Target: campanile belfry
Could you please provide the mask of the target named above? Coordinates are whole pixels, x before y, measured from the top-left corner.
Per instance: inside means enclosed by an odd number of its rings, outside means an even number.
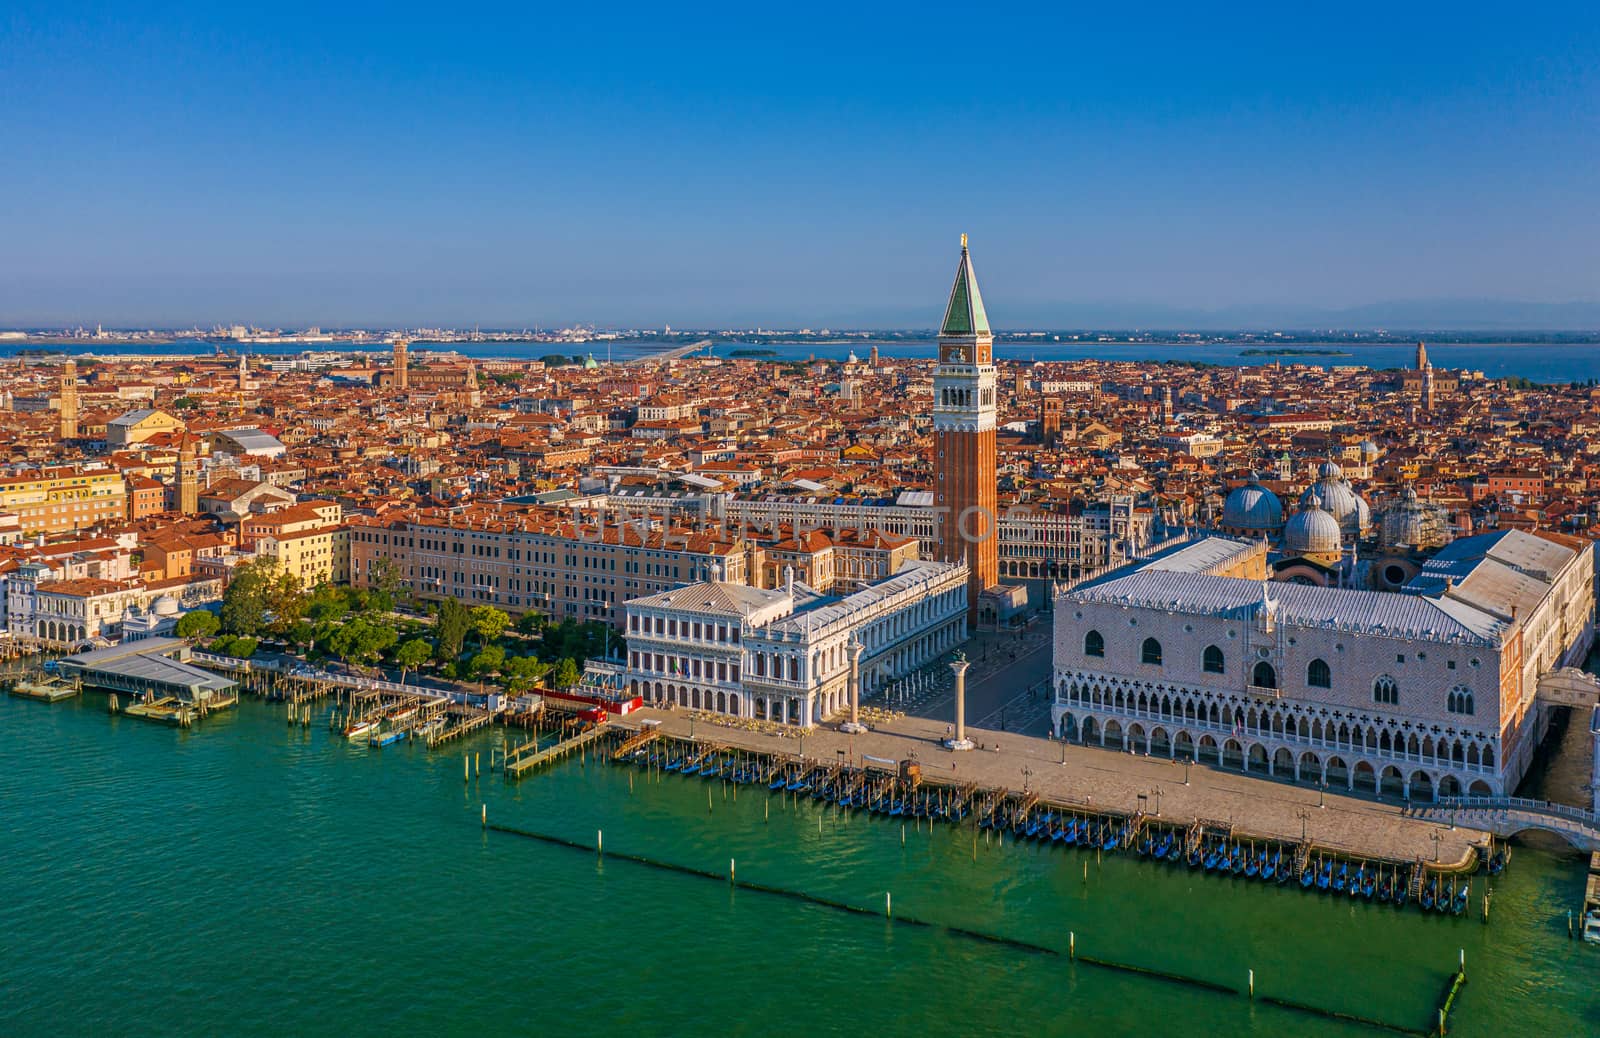
[[[934,380],[934,505],[940,509],[937,558],[946,562],[966,562],[969,568],[968,599],[969,627],[975,626],[981,592],[998,583],[996,439],[996,374],[992,359],[992,335],[967,247],[966,235],[962,235],[961,255],[938,340],[939,361]]]

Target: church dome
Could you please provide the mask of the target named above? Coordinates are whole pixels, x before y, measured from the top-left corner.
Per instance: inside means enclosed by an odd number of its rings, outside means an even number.
[[[1381,448],[1374,442],[1369,439],[1361,442],[1358,447],[1362,457],[1369,460],[1378,456],[1381,452]]]
[[[169,595],[162,595],[153,602],[151,610],[154,615],[165,617],[178,615],[181,611],[181,606],[177,599]]]
[[[1343,478],[1342,468],[1330,459],[1321,464],[1318,469],[1319,480],[1338,480]]]
[[[1302,494],[1299,504],[1305,508],[1315,500],[1319,506],[1332,515],[1349,539],[1356,539],[1370,524],[1370,510],[1367,504],[1339,474],[1342,470],[1331,462],[1325,462],[1320,470],[1324,474]],[[1335,475],[1327,475],[1330,469]]]
[[[1288,521],[1284,533],[1284,546],[1286,551],[1292,554],[1313,554],[1336,555],[1342,552],[1342,530],[1339,522],[1331,513],[1323,508],[1319,499],[1314,494],[1308,503]]]
[[[1224,528],[1268,532],[1275,532],[1281,528],[1283,521],[1283,507],[1278,497],[1252,477],[1250,481],[1230,492],[1224,502],[1222,517],[1222,524]]]

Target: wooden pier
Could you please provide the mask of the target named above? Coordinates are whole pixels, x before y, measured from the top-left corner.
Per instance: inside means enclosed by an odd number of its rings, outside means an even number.
[[[541,749],[537,738],[517,747],[507,750],[501,761],[501,768],[507,779],[518,779],[528,772],[576,753],[606,737],[610,732],[609,726],[603,724],[592,727]]]

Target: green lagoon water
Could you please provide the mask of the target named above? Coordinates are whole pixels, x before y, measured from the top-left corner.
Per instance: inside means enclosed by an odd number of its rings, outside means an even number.
[[[496,822],[590,842],[602,828],[606,847],[720,872],[735,858],[739,877],[876,908],[892,890],[896,913],[1064,949],[1072,930],[1080,953],[1184,973],[1241,989],[1251,967],[1260,992],[1424,1029],[1463,947],[1469,975],[1450,1033],[1463,1036],[1600,1034],[1600,949],[1566,939],[1566,912],[1582,898],[1583,864],[1576,856],[1521,848],[1495,887],[1492,922],[1440,918],[1107,856],[1044,846],[973,847],[971,829],[910,830],[902,847],[900,825],[741,788],[737,803],[711,783],[574,760],[510,786],[494,774],[463,782],[462,751],[487,752],[499,734],[444,751],[349,746],[320,727],[289,729],[282,708],[251,701],[188,732],[106,714],[101,695],[54,706],[0,697],[1,1035],[504,1033],[811,1035],[1146,1033],[1360,1035],[1383,1033],[1206,991],[797,901],[479,828],[480,804]]]

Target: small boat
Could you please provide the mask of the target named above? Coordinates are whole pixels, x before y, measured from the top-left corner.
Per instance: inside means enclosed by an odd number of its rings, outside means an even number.
[[[1310,889],[1316,881],[1316,874],[1314,870],[1308,867],[1302,871],[1300,882],[1303,889]]]
[[[392,728],[371,734],[368,741],[370,746],[387,746],[404,739],[407,733],[404,729]]]
[[[1432,910],[1435,903],[1435,889],[1437,881],[1435,880],[1424,885],[1419,898],[1420,905],[1425,911]]]
[[[1348,865],[1342,863],[1331,884],[1332,888],[1335,892],[1342,892],[1346,889],[1348,873]]]
[[[380,727],[381,720],[365,720],[350,725],[345,728],[343,733],[346,738],[354,741],[358,741],[369,736]]]
[[[772,780],[769,784],[769,790],[775,791],[787,788],[787,779],[782,777]]]
[[[1316,885],[1319,890],[1325,891],[1329,889],[1332,880],[1331,863],[1320,866],[1317,872],[1316,879]]]
[[[1470,899],[1470,884],[1464,884],[1456,891],[1451,907],[1452,914],[1463,914],[1469,905]]]

